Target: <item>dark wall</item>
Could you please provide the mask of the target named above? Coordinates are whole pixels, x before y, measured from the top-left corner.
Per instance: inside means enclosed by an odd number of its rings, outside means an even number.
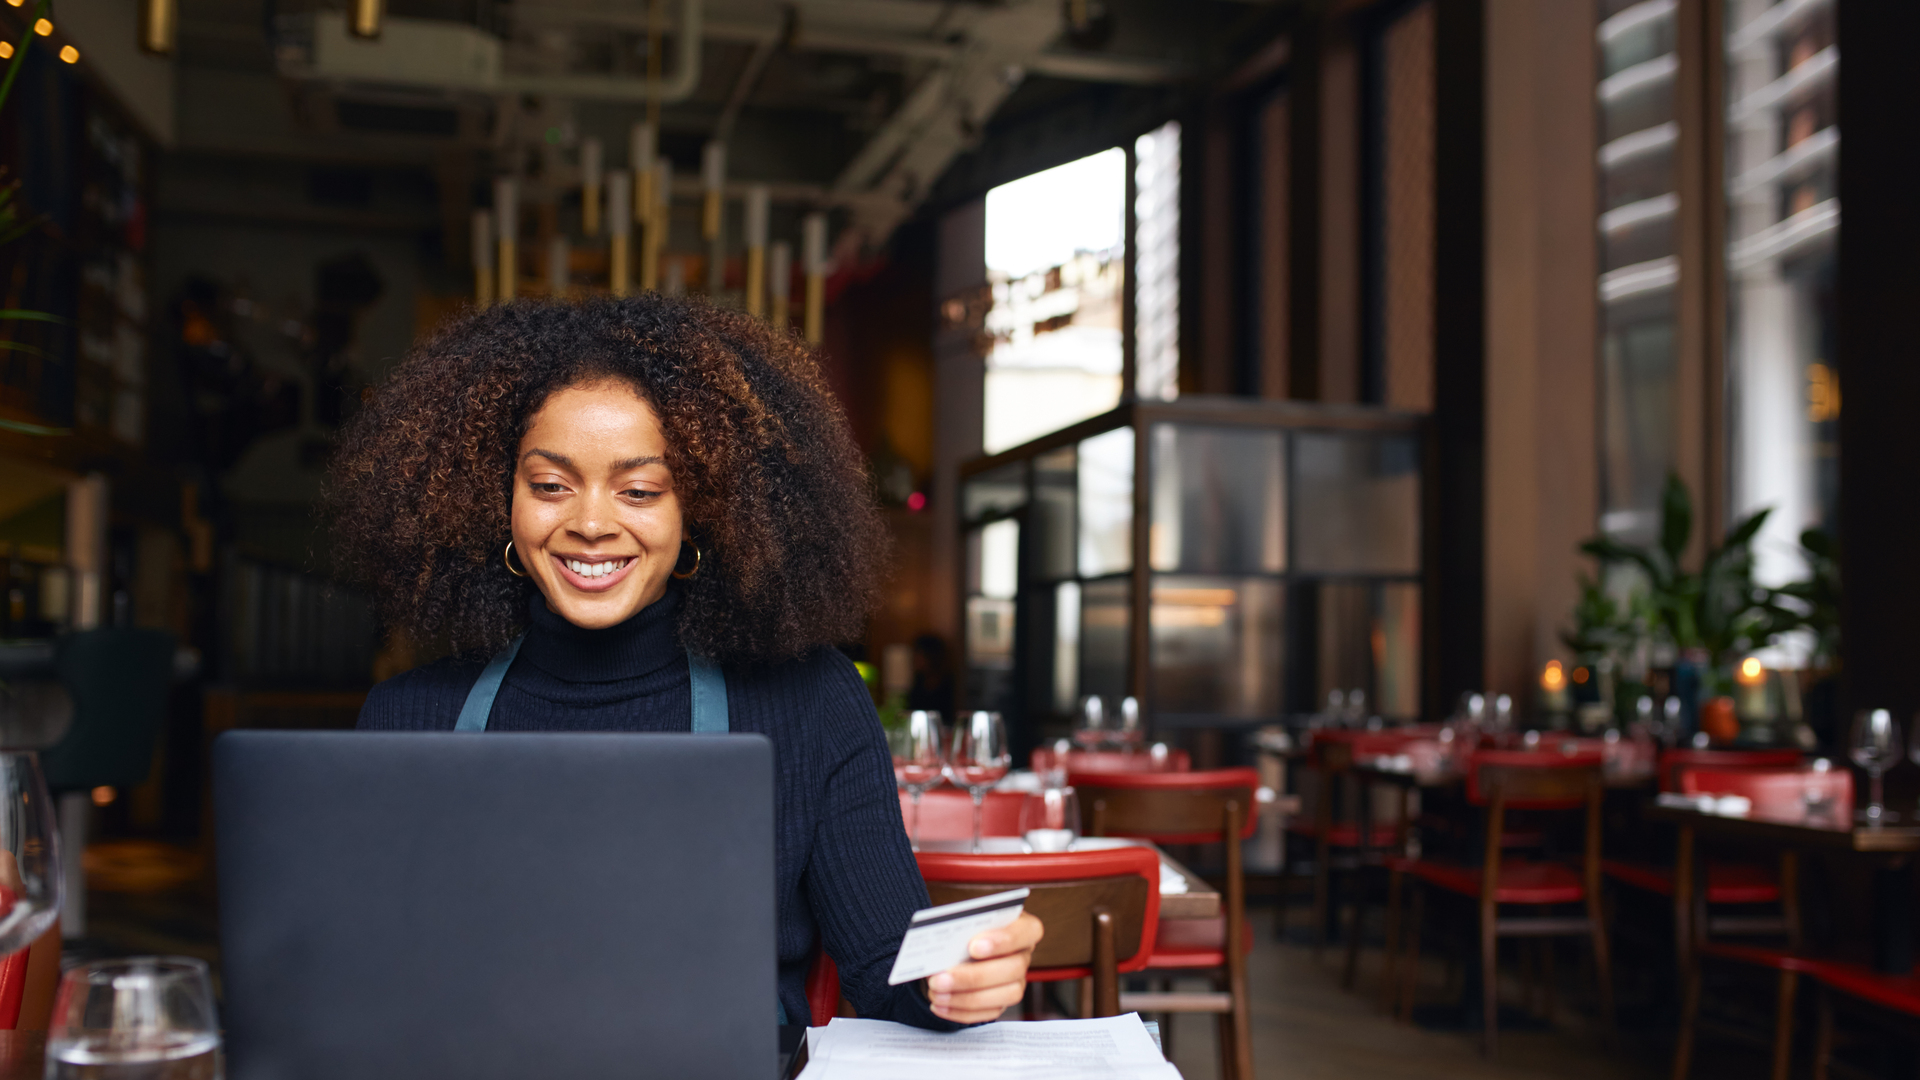
[[[1913,72],[1912,44],[1920,38],[1920,4],[1865,0],[1839,0],[1837,25],[1842,54],[1839,77],[1841,143],[1838,352],[1843,398],[1840,420],[1840,542],[1842,546],[1843,716],[1855,708],[1890,707],[1905,715],[1920,707],[1920,682],[1915,679],[1915,660],[1920,653],[1920,426],[1913,415],[1920,402],[1920,364],[1914,354],[1920,330],[1920,202],[1913,179],[1920,174],[1920,139],[1915,138],[1914,116],[1920,115],[1920,81]]]

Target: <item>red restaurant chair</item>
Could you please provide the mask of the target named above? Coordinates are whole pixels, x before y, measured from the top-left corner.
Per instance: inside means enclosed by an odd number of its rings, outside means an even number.
[[[1908,1020],[1900,1032],[1911,1038],[1916,1035],[1910,1021],[1920,1017],[1920,971],[1899,975],[1883,973],[1861,965],[1834,961],[1811,961],[1808,972],[1819,982],[1818,1022],[1813,1075],[1815,1080],[1828,1080],[1834,1037],[1834,995],[1839,994]]]
[[[1127,772],[1136,771],[1185,772],[1191,770],[1191,758],[1188,751],[1170,748],[1164,760],[1156,763],[1148,751],[1070,750],[1066,756],[1066,767],[1069,772]],[[1037,773],[1043,773],[1057,766],[1057,756],[1051,747],[1043,747],[1034,749],[1030,756],[1030,768]]]
[[[1786,1080],[1791,1069],[1795,999],[1800,975],[1814,971],[1818,963],[1796,955],[1800,942],[1797,895],[1797,853],[1790,848],[1781,851],[1778,878],[1769,876],[1783,910],[1778,929],[1786,938],[1785,950],[1710,940],[1703,935],[1685,944],[1682,972],[1685,983],[1680,1030],[1673,1070],[1674,1080],[1684,1080],[1690,1068],[1701,987],[1700,960],[1709,959],[1738,963],[1776,972],[1777,981],[1772,1080]],[[1853,776],[1846,768],[1819,773],[1795,768],[1681,768],[1677,786],[1685,794],[1740,795],[1751,800],[1754,812],[1773,812],[1796,816],[1804,812],[1808,788],[1822,789],[1839,814],[1851,814]],[[1708,902],[1714,899],[1713,880],[1717,864],[1708,864]],[[1689,918],[1682,926],[1701,925],[1701,920]],[[1709,919],[1704,925],[1709,932],[1717,926]],[[1752,872],[1765,873],[1765,867],[1750,867]]]
[[[918,840],[971,841],[974,809],[971,796],[964,790],[947,785],[924,792],[920,801]],[[1020,836],[1019,817],[1026,795],[1020,792],[988,791],[982,803],[982,836]],[[914,828],[914,810],[910,796],[904,790],[899,796],[903,824],[912,836]]]
[[[1417,980],[1423,888],[1437,888],[1478,901],[1483,993],[1482,1052],[1491,1057],[1497,1050],[1498,985],[1497,944],[1501,936],[1586,936],[1592,941],[1604,1025],[1613,1028],[1613,1007],[1610,957],[1600,902],[1601,804],[1604,787],[1600,760],[1586,755],[1568,756],[1521,751],[1480,751],[1469,759],[1466,770],[1468,803],[1486,807],[1483,865],[1472,866],[1432,859],[1399,858],[1390,861],[1387,949],[1390,960],[1398,946],[1401,884],[1408,877],[1417,885],[1407,929],[1400,1016],[1409,1020]],[[1506,855],[1500,843],[1508,810],[1577,811],[1584,815],[1585,843],[1579,867]],[[1583,904],[1585,917],[1547,915],[1525,918],[1501,912],[1503,905],[1549,906]],[[1390,993],[1394,970],[1389,966],[1382,991]]]
[[[1308,751],[1308,767],[1316,776],[1313,816],[1290,817],[1285,827],[1287,834],[1313,843],[1313,940],[1316,951],[1325,943],[1330,912],[1333,872],[1359,872],[1362,860],[1354,853],[1362,847],[1394,849],[1404,841],[1403,821],[1378,822],[1372,826],[1367,844],[1362,845],[1359,821],[1342,819],[1338,811],[1340,788],[1349,778],[1356,759],[1394,754],[1420,737],[1418,733],[1317,730]]]
[[[1092,993],[1081,997],[1082,1016],[1119,1016],[1119,974],[1144,969],[1155,947],[1160,900],[1158,852],[1148,846],[1131,847],[1044,854],[969,854],[920,851],[916,855],[934,905],[944,904],[1024,886],[1031,890],[1025,908],[1043,923],[1046,932],[1030,961],[1029,983],[1092,978]]]
[[[840,1013],[841,995],[836,963],[822,949],[816,952],[805,981],[805,989],[809,1010],[809,1022],[811,1026],[823,1026]]]
[[[1211,976],[1222,992],[1123,994],[1122,1006],[1130,1011],[1215,1013],[1220,1021],[1221,1076],[1226,1080],[1254,1080],[1245,957],[1252,945],[1245,926],[1245,896],[1241,841],[1254,835],[1259,774],[1249,767],[1183,773],[1119,773],[1079,776],[1075,783],[1088,836],[1125,836],[1178,844],[1222,843],[1226,865],[1225,912],[1214,920],[1162,920],[1157,942],[1146,970]]]

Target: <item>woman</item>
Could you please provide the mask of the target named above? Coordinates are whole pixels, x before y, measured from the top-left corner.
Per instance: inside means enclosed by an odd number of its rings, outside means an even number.
[[[973,941],[970,961],[921,983],[889,988],[885,980],[912,912],[929,904],[902,826],[889,754],[869,696],[853,665],[830,646],[857,637],[875,596],[884,543],[859,453],[810,356],[756,319],[653,293],[636,299],[498,305],[455,322],[410,356],[348,426],[334,469],[332,489],[344,563],[383,599],[391,623],[457,654],[381,683],[369,696],[358,725],[371,730],[689,731],[695,721],[695,681],[723,679],[726,727],[765,734],[775,747],[780,1012],[806,1018],[803,980],[813,953],[822,948],[838,965],[843,992],[861,1015],[941,1029],[990,1020],[1022,996],[1028,959],[1042,929],[1031,915]]]

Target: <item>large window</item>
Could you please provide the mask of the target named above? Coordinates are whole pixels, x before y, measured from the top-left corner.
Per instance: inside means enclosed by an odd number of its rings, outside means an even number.
[[[1841,401],[1833,359],[1835,246],[1839,223],[1836,177],[1839,138],[1835,91],[1838,60],[1832,0],[1726,0],[1726,137],[1729,420],[1731,508],[1737,516],[1768,506],[1774,510],[1755,548],[1757,576],[1772,585],[1802,576],[1797,536],[1809,526],[1832,527],[1837,493],[1837,420]]]
[[[985,255],[994,300],[985,324],[993,342],[986,360],[984,449],[991,454],[1113,408],[1121,399],[1123,358],[1122,313],[1126,179],[1126,152],[1116,148],[991,189],[986,198]]]
[[[1599,128],[1600,349],[1601,527],[1609,533],[1643,542],[1655,536],[1661,487],[1675,463],[1677,353],[1675,295],[1680,273],[1676,227],[1680,202],[1675,178],[1679,138],[1674,92],[1680,62],[1676,49],[1676,0],[1603,0],[1598,35],[1601,65],[1598,88]]]

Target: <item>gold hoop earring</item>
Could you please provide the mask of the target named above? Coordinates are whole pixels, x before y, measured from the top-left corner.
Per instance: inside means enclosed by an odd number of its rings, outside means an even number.
[[[703,556],[702,551],[697,544],[686,542],[695,551],[696,559],[693,567],[684,573],[676,569],[670,574],[674,579],[685,580],[693,578],[700,569]]]
[[[510,539],[503,553],[503,562],[510,573],[517,577],[525,578],[530,576],[529,572],[514,567],[512,558],[513,552],[513,544]]]

